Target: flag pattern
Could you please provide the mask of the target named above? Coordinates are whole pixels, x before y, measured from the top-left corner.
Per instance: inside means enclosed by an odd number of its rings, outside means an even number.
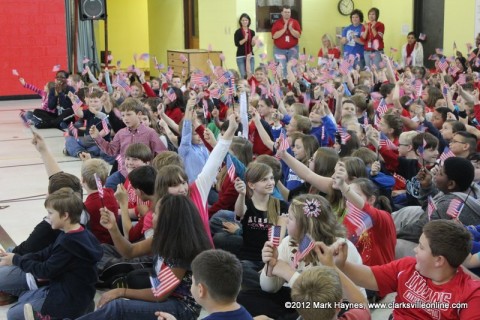
[[[234,182],[235,180],[235,175],[236,173],[235,166],[232,160],[230,155],[228,155],[226,160],[227,172],[228,175],[231,181]]]
[[[96,182],[97,188],[100,198],[102,198],[103,200],[104,194],[103,185],[101,180],[97,173],[94,173],[94,177]]]
[[[380,147],[385,147],[389,150],[396,150],[399,148],[382,132],[380,132],[380,136],[379,143]]]
[[[448,208],[447,209],[447,215],[451,217],[453,219],[458,220],[458,218],[460,214],[463,209],[464,205],[463,201],[457,198],[452,200],[451,201]]]
[[[176,287],[181,282],[175,275],[172,271],[162,260],[160,265],[160,269],[155,276],[150,276],[150,280],[152,288],[152,291],[155,297],[159,297],[169,292]]]
[[[354,206],[351,202],[347,201],[346,204],[347,212],[344,219],[343,223],[347,229],[348,239],[355,244],[363,233],[373,227],[373,222],[369,214]]]
[[[306,257],[315,246],[315,242],[314,241],[308,234],[305,234],[305,235],[298,245],[298,249],[294,257],[294,265],[298,265],[298,263]]]
[[[280,243],[281,237],[281,226],[280,226],[273,225],[269,227],[268,233],[268,237],[269,241],[271,241],[275,247],[278,247]]]
[[[75,139],[78,139],[78,129],[74,126],[72,122],[70,123],[68,128],[72,135]]]
[[[440,163],[443,164],[443,162],[447,159],[451,157],[455,157],[455,154],[450,150],[448,146],[446,146],[443,151],[439,158],[440,159]]]

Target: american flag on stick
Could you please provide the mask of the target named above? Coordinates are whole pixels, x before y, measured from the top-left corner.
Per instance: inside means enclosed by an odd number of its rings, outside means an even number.
[[[366,231],[373,227],[373,222],[369,214],[354,206],[351,202],[347,201],[346,203],[347,213],[344,219],[344,224],[347,230],[349,240],[354,243],[358,242],[359,237]]]
[[[101,180],[97,173],[94,173],[94,177],[96,182],[97,188],[100,198],[102,198],[103,200],[104,194],[103,185]],[[102,205],[103,207],[103,202]]]
[[[298,245],[298,250],[295,254],[294,259],[294,264],[296,265],[307,256],[310,252],[315,246],[315,242],[310,235],[306,234],[305,235]]]
[[[458,218],[460,214],[463,209],[464,205],[463,201],[457,198],[452,200],[451,201],[447,210],[447,212],[446,212],[448,216],[452,217],[452,219],[458,220]]]
[[[236,173],[235,166],[232,160],[230,155],[228,155],[226,160],[227,172],[228,176],[233,183],[235,180],[235,175]]]
[[[269,241],[271,241],[275,247],[278,247],[280,243],[281,237],[281,226],[280,226],[273,225],[269,227],[268,233],[268,237]]]
[[[177,287],[180,281],[175,275],[169,267],[162,261],[161,262],[160,269],[156,276],[150,276],[150,280],[153,293],[155,297],[159,297],[164,295],[172,290]]]

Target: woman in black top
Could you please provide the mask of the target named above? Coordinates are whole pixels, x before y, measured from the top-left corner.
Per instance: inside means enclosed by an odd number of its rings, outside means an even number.
[[[255,44],[253,40],[255,36],[255,32],[249,28],[251,20],[248,14],[244,13],[240,17],[239,22],[240,28],[235,31],[234,37],[234,41],[237,48],[236,58],[237,60],[237,65],[242,78],[246,79],[247,73],[247,67],[246,65],[247,55],[251,54],[250,63],[249,73],[253,74],[254,66],[253,47]]]

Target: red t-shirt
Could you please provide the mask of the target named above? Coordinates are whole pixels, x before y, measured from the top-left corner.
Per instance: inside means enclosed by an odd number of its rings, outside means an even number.
[[[273,40],[275,46],[280,49],[288,49],[292,48],[298,44],[298,38],[294,37],[290,32],[288,26],[283,35],[278,38]],[[276,21],[273,25],[271,30],[272,36],[278,31],[282,30],[285,23],[282,17]],[[290,17],[288,23],[292,23],[293,29],[297,31],[301,34],[301,29],[300,25],[298,21]]]
[[[375,37],[371,29],[371,22],[368,22],[367,26],[368,26],[366,30],[365,25],[362,25],[362,29],[361,31],[362,33],[367,32],[367,36],[365,40],[364,41],[364,47],[365,51],[383,50],[384,46],[383,38],[384,34],[385,28],[384,24],[378,21],[377,21],[375,25],[376,30],[377,34]]]
[[[104,206],[109,210],[113,212],[116,218],[117,217],[119,208],[118,204],[114,195],[114,191],[108,188],[104,188],[103,206],[98,191],[88,195],[84,203],[85,207],[88,212],[90,216],[90,230],[101,243],[113,244],[111,237],[107,229],[100,225],[100,209]]]
[[[397,292],[395,303],[410,303],[415,304],[416,302],[425,303],[449,303],[449,308],[440,309],[439,306],[432,308],[395,308],[393,314],[395,320],[410,319],[460,319],[464,320],[471,319],[479,319],[480,311],[480,281],[472,279],[459,267],[455,276],[445,284],[439,285],[434,284],[431,279],[425,277],[415,270],[416,260],[412,257],[405,257],[385,265],[370,267],[375,277],[381,296],[385,295],[392,292]],[[468,303],[467,308],[453,308],[452,305],[456,303]]]
[[[362,258],[363,263],[368,266],[381,265],[391,262],[395,259],[396,233],[395,225],[391,216],[388,212],[374,208],[369,204],[366,201],[363,210],[363,211],[369,214],[372,219],[373,227],[362,234],[356,246]]]
[[[328,50],[328,55],[333,55],[334,60],[335,59],[339,59],[341,54],[340,50],[338,48],[334,47],[329,49]],[[323,48],[320,48],[319,52],[318,53],[318,57],[323,57]]]
[[[176,107],[174,108],[165,110],[165,114],[178,124],[180,123],[180,122],[183,118],[184,114],[181,110],[180,108]]]

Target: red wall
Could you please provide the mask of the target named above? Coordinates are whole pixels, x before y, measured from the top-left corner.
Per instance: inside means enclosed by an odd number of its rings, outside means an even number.
[[[17,69],[21,77],[40,88],[44,86],[47,81],[53,81],[54,77],[52,70],[54,65],[60,64],[62,69],[67,69],[67,53],[66,36],[65,5],[64,0],[51,0],[47,1],[31,0],[0,0],[0,70],[1,74],[0,89],[0,96],[24,95],[33,93],[23,88],[19,82],[17,77],[12,75],[12,69]]]

